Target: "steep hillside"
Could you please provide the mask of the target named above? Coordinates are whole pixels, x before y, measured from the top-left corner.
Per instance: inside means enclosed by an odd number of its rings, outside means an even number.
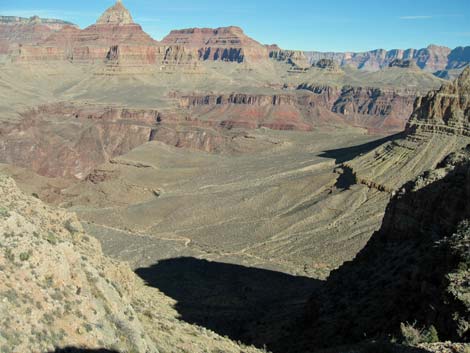
[[[469,131],[470,123],[470,68],[466,68],[455,82],[444,85],[440,90],[431,92],[426,96],[417,100],[415,104],[415,109],[404,133],[378,148],[348,163],[347,167],[352,169],[359,182],[384,190],[391,191],[395,190],[408,180],[412,179],[426,170],[432,169],[447,155],[470,143]]]
[[[0,350],[6,353],[51,352],[58,348],[71,347],[93,349],[104,348],[119,352],[203,352],[211,351],[256,353],[256,349],[240,346],[205,329],[180,322],[175,311],[172,307],[175,303],[157,290],[147,287],[132,273],[127,265],[110,260],[102,255],[99,243],[85,233],[75,215],[45,205],[35,198],[22,194],[11,179],[0,175]]]
[[[333,272],[327,281],[323,294],[312,299],[308,314],[313,322],[309,331],[318,343],[329,345],[356,342],[366,339],[386,336],[406,339],[407,325],[412,325],[423,332],[437,331],[433,339],[417,335],[415,343],[439,339],[460,342],[470,342],[470,289],[468,285],[470,278],[470,205],[468,201],[470,194],[470,146],[445,158],[436,169],[425,173],[414,180],[405,184],[388,205],[381,229],[375,233],[367,245],[355,259]]]

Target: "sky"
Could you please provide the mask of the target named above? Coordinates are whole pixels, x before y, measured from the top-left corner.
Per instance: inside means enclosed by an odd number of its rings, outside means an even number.
[[[212,0],[123,0],[124,5],[130,10],[136,22],[142,25],[143,29],[158,41],[173,29],[196,27],[220,27],[234,25],[242,27],[248,35],[264,44],[276,44],[285,49],[328,51],[363,51],[380,48],[386,49],[403,48],[422,48],[431,44],[444,45],[452,48],[470,45],[470,0],[395,0],[391,1],[375,0],[242,0],[233,1]],[[34,15],[51,18],[58,18],[74,22],[83,28],[93,23],[105,9],[113,4],[115,0],[85,0],[75,1],[53,0],[0,0],[0,15],[11,15],[27,17]]]

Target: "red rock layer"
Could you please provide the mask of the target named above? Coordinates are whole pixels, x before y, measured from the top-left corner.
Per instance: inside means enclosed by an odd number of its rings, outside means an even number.
[[[372,132],[398,132],[404,129],[408,119],[413,111],[413,104],[417,96],[415,92],[405,92],[399,93],[394,91],[373,88],[345,87],[341,89],[327,86],[310,86],[302,88],[308,89],[311,93],[301,93],[266,95],[233,94],[229,95],[190,95],[177,97],[181,107],[188,110],[191,116],[210,121],[217,122],[227,127],[236,127],[255,128],[264,126],[276,129],[309,130],[315,126],[327,124],[346,124],[366,128]]]
[[[182,45],[188,48],[197,50],[199,59],[204,60],[226,61],[233,62],[242,62],[247,61],[254,62],[268,59],[268,49],[256,41],[245,35],[241,28],[232,26],[214,29],[204,28],[195,28],[179,30],[174,30],[161,41],[166,45]]]

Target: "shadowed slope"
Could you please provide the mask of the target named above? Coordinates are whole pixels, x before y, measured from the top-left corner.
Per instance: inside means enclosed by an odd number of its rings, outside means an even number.
[[[381,230],[375,233],[367,245],[352,262],[347,263],[338,270],[333,272],[327,282],[322,296],[315,295],[310,304],[309,315],[313,323],[310,332],[318,344],[334,345],[355,342],[377,336],[398,334],[401,323],[415,323],[420,328],[436,327],[440,338],[456,341],[469,341],[470,303],[468,299],[469,261],[469,230],[470,206],[468,202],[470,195],[470,148],[448,156],[434,171],[425,173],[415,180],[404,185],[401,191],[392,200],[387,209]]]
[[[309,295],[320,287],[320,281],[304,277],[298,277],[278,272],[190,258],[178,258],[162,261],[150,267],[137,269],[136,273],[150,285],[157,288],[164,293],[177,301],[176,308],[184,321],[200,325],[247,344],[268,345],[282,334],[288,321],[298,316],[302,311]]]

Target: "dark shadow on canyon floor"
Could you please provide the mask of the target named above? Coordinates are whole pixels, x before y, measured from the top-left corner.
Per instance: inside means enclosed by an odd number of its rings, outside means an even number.
[[[398,133],[374,141],[359,145],[331,150],[324,151],[320,156],[326,158],[335,159],[337,164],[341,164],[351,160],[362,154],[368,153],[379,146],[387,142],[393,141],[403,137],[403,133]]]
[[[294,276],[279,272],[230,264],[211,262],[194,258],[176,258],[162,261],[150,267],[138,269],[136,273],[151,286],[156,288],[177,301],[176,308],[184,321],[202,326],[246,344],[253,344],[261,347],[266,344],[268,348],[272,349],[270,340],[279,339],[279,334],[287,335],[293,321],[300,318],[310,297],[321,285],[321,281],[309,278]]]

